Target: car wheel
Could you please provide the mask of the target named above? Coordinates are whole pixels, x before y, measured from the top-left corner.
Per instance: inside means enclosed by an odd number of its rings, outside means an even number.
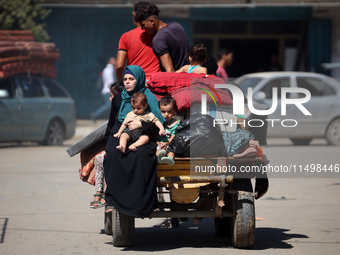
[[[340,145],[340,118],[333,120],[328,127],[326,134],[326,138],[327,142],[331,145]]]
[[[58,120],[52,120],[49,124],[47,129],[46,132],[45,139],[43,143],[45,145],[62,145],[63,141],[65,137],[65,131],[62,123]]]
[[[312,140],[312,138],[306,138],[302,139],[290,138],[290,139],[293,143],[295,145],[309,145],[309,144]]]

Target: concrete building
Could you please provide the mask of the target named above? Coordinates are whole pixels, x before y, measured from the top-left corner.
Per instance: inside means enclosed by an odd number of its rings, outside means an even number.
[[[230,77],[237,77],[243,74],[258,71],[266,64],[272,54],[277,55],[280,64],[284,70],[301,70],[327,74],[335,78],[340,78],[340,68],[327,70],[322,67],[322,63],[340,62],[340,0],[194,0],[178,0],[166,1],[152,1],[161,9],[160,18],[166,22],[177,21],[183,26],[192,45],[200,42],[205,44],[210,52],[216,56],[218,49],[228,47],[234,50],[234,64],[226,68]],[[51,36],[51,41],[55,42],[60,50],[61,56],[57,63],[58,71],[57,80],[62,83],[75,99],[77,103],[78,118],[89,118],[91,112],[103,102],[95,85],[98,74],[104,67],[108,58],[117,54],[119,37],[125,32],[133,28],[132,15],[133,4],[138,1],[114,0],[45,0],[45,8],[53,9],[46,21],[48,32]]]

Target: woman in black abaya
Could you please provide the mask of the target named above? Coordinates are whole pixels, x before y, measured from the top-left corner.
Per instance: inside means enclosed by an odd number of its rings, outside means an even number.
[[[153,123],[134,121],[129,126],[130,130],[137,126],[142,127],[144,133],[149,134],[150,140],[148,144],[140,146],[135,152],[128,150],[124,153],[115,148],[119,143],[119,138],[112,137],[118,130],[126,116],[132,109],[130,101],[132,95],[136,92],[141,92],[146,95],[148,102],[148,111],[152,112],[163,123],[165,121],[160,112],[156,98],[145,86],[145,74],[142,68],[138,66],[127,66],[123,73],[123,78],[125,89],[114,97],[112,101],[112,106],[106,133],[108,139],[106,147],[106,157],[104,161],[104,167],[106,186],[105,198],[107,205],[107,212],[114,208],[123,213],[129,215],[136,217],[141,217],[148,216],[157,206],[156,179],[157,157],[155,156],[156,148],[156,142],[152,137],[158,134],[159,129]]]

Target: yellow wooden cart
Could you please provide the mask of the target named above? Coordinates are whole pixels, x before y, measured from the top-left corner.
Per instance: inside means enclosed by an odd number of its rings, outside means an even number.
[[[216,234],[220,236],[231,236],[233,243],[236,248],[251,248],[255,240],[255,215],[254,198],[258,195],[253,190],[251,179],[255,177],[254,173],[250,174],[240,173],[243,166],[262,166],[261,157],[234,158],[232,157],[216,157],[212,158],[176,158],[174,166],[159,163],[157,171],[158,180],[157,184],[159,196],[165,193],[169,193],[170,201],[166,202],[159,199],[159,208],[150,214],[149,218],[161,217],[162,218],[171,218],[172,227],[177,227],[179,224],[179,219],[192,217],[194,222],[198,222],[202,218],[210,217],[214,218]],[[113,246],[128,246],[133,244],[134,234],[134,218],[116,211],[111,215],[106,215],[105,220],[105,229],[106,233],[113,234]],[[201,171],[197,171],[199,165]],[[204,173],[202,169],[206,170]]]

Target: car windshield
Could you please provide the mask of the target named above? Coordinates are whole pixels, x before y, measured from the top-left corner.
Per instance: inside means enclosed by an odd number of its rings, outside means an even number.
[[[255,78],[250,78],[240,79],[239,81],[235,81],[241,89],[243,92],[244,93],[248,92],[247,91],[248,86],[249,87],[253,88],[264,78],[257,77],[253,77]]]

